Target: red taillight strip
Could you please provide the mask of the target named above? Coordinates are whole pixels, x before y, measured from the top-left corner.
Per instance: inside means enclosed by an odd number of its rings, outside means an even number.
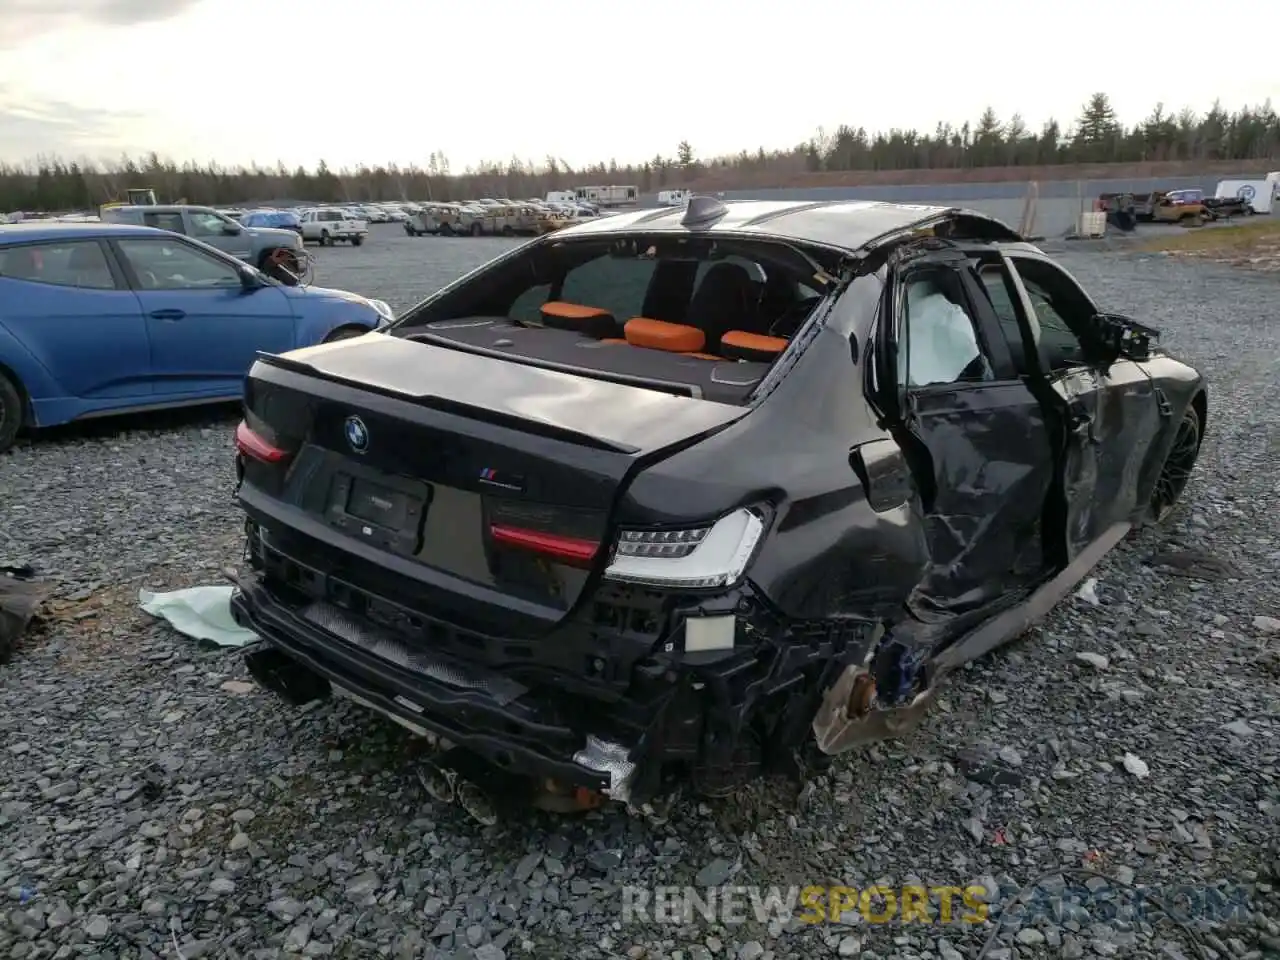
[[[264,463],[272,464],[280,462],[288,457],[288,452],[272,445],[250,428],[245,421],[241,421],[235,432],[235,444],[238,451],[242,454]]]
[[[529,530],[510,526],[494,524],[489,528],[494,542],[507,546],[528,550],[568,564],[585,565],[595,558],[600,548],[599,542],[578,538]]]

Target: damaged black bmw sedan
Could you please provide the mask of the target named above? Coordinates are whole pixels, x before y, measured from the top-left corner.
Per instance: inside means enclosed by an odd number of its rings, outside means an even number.
[[[238,575],[233,613],[264,640],[250,659],[255,676],[296,703],[340,691],[503,776],[559,792],[643,802],[683,785],[716,796],[761,773],[796,770],[918,723],[948,672],[1021,634],[1136,525],[1166,515],[1185,486],[1206,426],[1206,392],[1199,373],[1163,352],[1151,327],[1103,310],[1063,267],[999,222],[968,210],[863,202],[729,202],[697,197],[685,208],[628,212],[569,228],[518,247],[417,304],[388,332],[258,359],[250,372],[237,444],[249,567]]]

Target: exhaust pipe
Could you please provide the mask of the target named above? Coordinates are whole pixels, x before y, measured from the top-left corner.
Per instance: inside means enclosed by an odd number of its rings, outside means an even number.
[[[534,780],[515,775],[462,748],[454,746],[436,756],[433,761],[424,761],[415,771],[425,793],[443,803],[456,803],[473,819],[485,826],[495,825],[504,814],[513,813],[532,798]]]
[[[260,686],[276,694],[293,706],[301,706],[314,701],[327,698],[331,693],[331,686],[328,680],[274,647],[263,644],[260,648],[245,654],[244,660],[249,673]]]
[[[483,788],[471,781],[462,781],[457,786],[457,801],[464,811],[480,824],[487,826],[493,826],[499,821],[498,803]]]
[[[444,768],[427,760],[416,772],[421,785],[428,795],[437,801],[446,804],[453,803],[457,798],[456,784],[457,776],[456,771]]]

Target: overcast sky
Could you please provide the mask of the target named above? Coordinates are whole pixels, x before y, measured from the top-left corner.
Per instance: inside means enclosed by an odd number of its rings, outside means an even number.
[[[624,163],[672,153],[687,138],[699,156],[793,145],[843,122],[871,130],[973,121],[988,104],[1004,119],[1017,110],[1033,128],[1052,115],[1068,126],[1091,91],[1105,90],[1125,122],[1138,121],[1157,102],[1206,110],[1217,97],[1229,108],[1280,98],[1273,8],[1260,0],[1223,0],[1210,6],[1190,2],[1001,0],[870,4],[851,0],[652,0],[639,4],[589,0],[304,0],[0,0],[0,160],[18,161],[44,154],[109,158],[152,150],[179,160],[341,165],[418,162],[440,149],[456,171],[482,160],[562,158],[575,165],[613,157]],[[1242,39],[1228,50],[1192,45],[1184,55],[1160,43],[1166,28],[1193,38],[1200,29],[1227,31]]]

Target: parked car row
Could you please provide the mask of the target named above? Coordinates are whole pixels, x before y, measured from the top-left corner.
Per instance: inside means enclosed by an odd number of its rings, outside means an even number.
[[[370,224],[401,223],[407,235],[535,236],[602,215],[597,205],[577,200],[564,200],[485,198],[471,201],[436,201],[302,206],[285,209],[269,208],[248,209],[224,208],[217,212],[248,226],[293,230],[307,242],[316,242],[323,246],[344,243],[360,246],[368,237]]]
[[[417,212],[419,205],[411,203],[380,203],[376,204],[338,203],[339,204],[291,206],[286,208],[263,207],[259,208],[248,208],[234,207],[220,208],[220,212],[240,221],[247,216],[279,216],[294,217],[300,221],[303,215],[311,210],[335,208],[343,210],[350,219],[379,224],[405,221],[413,213]]]
[[[1220,181],[1213,193],[1198,188],[1156,189],[1146,192],[1102,193],[1095,203],[1095,210],[1105,212],[1109,223],[1123,230],[1132,230],[1139,222],[1172,223],[1193,226],[1212,221],[1272,213],[1280,201],[1280,171],[1274,171],[1259,179],[1230,179]]]
[[[405,232],[411,236],[437,235],[504,236],[538,236],[577,222],[600,217],[598,210],[590,205],[566,202],[551,202],[533,199],[521,201],[483,199],[475,201],[428,203],[404,223]]]

